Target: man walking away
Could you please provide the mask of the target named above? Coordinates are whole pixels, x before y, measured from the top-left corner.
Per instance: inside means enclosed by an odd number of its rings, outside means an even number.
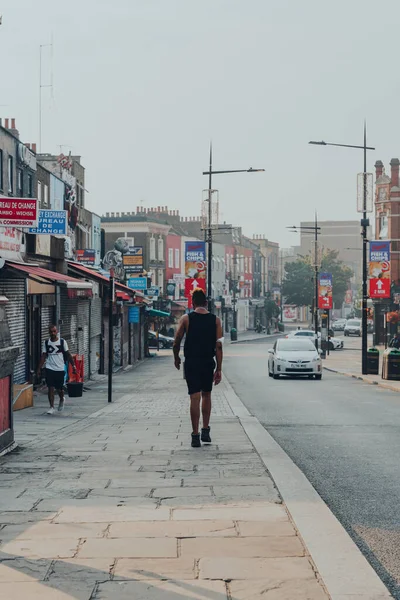
[[[191,401],[190,408],[192,427],[192,447],[201,447],[201,441],[211,444],[210,429],[209,425],[211,410],[211,393],[213,384],[218,385],[221,381],[221,374],[223,354],[222,348],[223,336],[221,320],[207,310],[207,300],[203,290],[197,289],[193,292],[192,299],[194,311],[182,317],[177,330],[173,347],[175,367],[179,370],[181,363],[179,355],[182,338],[186,334],[184,349],[185,360],[184,365],[184,372]],[[200,441],[199,425],[200,417],[200,402],[203,422]]]
[[[44,363],[46,367],[45,372],[46,382],[48,389],[48,396],[50,407],[46,414],[54,414],[54,398],[56,389],[59,396],[59,402],[58,411],[62,411],[64,407],[64,390],[63,392],[65,372],[64,367],[66,361],[73,366],[73,372],[76,373],[76,368],[72,357],[69,351],[67,342],[59,336],[57,326],[53,325],[49,327],[50,338],[43,343],[42,351],[42,355],[37,372],[39,379]]]

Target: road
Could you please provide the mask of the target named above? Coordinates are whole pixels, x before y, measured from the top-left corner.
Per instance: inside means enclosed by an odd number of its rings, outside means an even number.
[[[273,380],[268,377],[267,366],[268,351],[274,340],[270,339],[262,342],[228,345],[225,350],[224,371],[233,387],[250,412],[258,418],[269,432],[303,472],[363,552],[396,599],[400,599],[400,398],[398,394],[354,379],[325,371],[322,381],[287,379]],[[345,346],[357,347],[359,341],[346,339]]]

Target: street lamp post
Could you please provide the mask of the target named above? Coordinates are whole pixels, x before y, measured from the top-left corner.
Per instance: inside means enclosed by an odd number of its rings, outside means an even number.
[[[208,217],[207,236],[208,254],[207,277],[207,293],[209,310],[212,311],[212,246],[213,242],[212,235],[212,175],[220,174],[241,173],[245,173],[264,172],[266,169],[253,169],[251,166],[249,169],[229,170],[225,170],[213,171],[212,164],[212,144],[210,144],[209,166],[209,170],[202,173],[209,176],[208,195]]]
[[[310,141],[309,144],[327,146],[335,146],[349,148],[362,149],[364,154],[363,173],[363,201],[361,225],[362,229],[362,310],[362,374],[367,374],[367,345],[368,341],[367,330],[367,302],[368,298],[367,281],[367,228],[369,225],[369,220],[367,217],[367,174],[366,170],[367,164],[367,150],[375,150],[375,147],[367,147],[366,134],[366,124],[364,121],[364,132],[363,145],[353,145],[332,143],[328,143],[324,141]]]
[[[292,226],[287,228],[294,232],[302,231],[309,232],[314,232],[314,267],[315,271],[314,302],[314,319],[315,341],[316,347],[318,351],[318,273],[319,269],[318,260],[318,235],[321,229],[318,225],[317,218],[317,214],[315,214],[315,222],[314,226]]]

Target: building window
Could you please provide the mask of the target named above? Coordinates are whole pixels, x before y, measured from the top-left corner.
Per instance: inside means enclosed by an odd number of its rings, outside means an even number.
[[[249,272],[251,275],[252,271],[252,260],[253,259],[249,258]]]
[[[156,260],[156,253],[155,242],[156,242],[154,237],[151,237],[150,240],[150,260],[152,261]]]
[[[174,252],[172,248],[169,248],[168,251],[168,266],[169,268],[173,268],[174,264]]]
[[[246,256],[244,259],[244,270],[246,274],[248,271],[248,259]]]
[[[180,251],[179,249],[175,249],[175,268],[178,269],[180,268]]]
[[[18,169],[17,172],[17,193],[19,197],[23,197],[23,173],[22,169]]]
[[[39,207],[41,206],[42,196],[42,186],[41,181],[38,181],[37,184],[37,199]]]
[[[28,197],[31,198],[33,197],[33,179],[31,174],[28,174]]]
[[[13,194],[14,186],[13,167],[13,157],[9,155],[8,160],[8,192],[9,194]]]
[[[388,235],[388,219],[387,215],[381,215],[380,218],[380,229],[379,238],[382,239],[387,239]]]
[[[164,260],[164,241],[162,237],[159,237],[158,242],[158,260]]]
[[[164,279],[164,273],[162,269],[159,269],[158,272],[158,281],[159,291],[161,295],[163,291]]]
[[[48,207],[49,198],[48,189],[48,185],[44,184],[43,189],[44,194],[43,195],[43,202],[44,206]]]

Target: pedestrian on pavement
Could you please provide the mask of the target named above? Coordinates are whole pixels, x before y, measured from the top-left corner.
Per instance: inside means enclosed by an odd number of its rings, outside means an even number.
[[[73,368],[73,373],[76,373],[76,368],[71,354],[69,350],[67,342],[59,336],[57,328],[54,324],[49,327],[50,338],[43,343],[42,354],[37,372],[39,378],[43,367],[45,365],[45,372],[46,382],[48,389],[48,396],[50,407],[46,414],[54,414],[54,398],[56,389],[59,396],[59,402],[58,411],[62,411],[64,407],[64,381],[65,373],[64,366],[66,362],[70,363]]]
[[[394,337],[390,340],[389,345],[389,347],[393,348],[400,349],[400,335],[397,331],[394,335]]]
[[[179,356],[181,341],[186,333],[184,349],[184,373],[191,401],[190,406],[190,411],[192,426],[192,447],[201,447],[201,441],[211,444],[210,429],[209,425],[211,410],[211,393],[213,384],[218,385],[223,377],[221,372],[223,355],[222,347],[223,335],[221,320],[207,310],[207,300],[203,289],[197,289],[193,292],[192,299],[194,311],[182,317],[178,326],[173,347],[175,367],[180,370],[181,360]],[[200,402],[203,422],[200,441],[199,427],[200,415]]]

